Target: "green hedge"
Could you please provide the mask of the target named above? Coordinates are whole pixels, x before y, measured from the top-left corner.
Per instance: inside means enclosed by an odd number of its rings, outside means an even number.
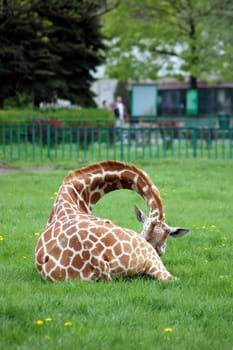
[[[52,119],[61,121],[65,126],[75,126],[79,125],[84,126],[95,126],[97,125],[102,126],[113,125],[115,119],[113,113],[103,109],[97,108],[84,108],[80,109],[76,108],[69,109],[65,108],[55,109],[37,109],[30,108],[26,109],[10,109],[0,110],[0,125],[11,125],[28,124],[32,124],[41,120],[45,121],[46,119],[50,120]]]

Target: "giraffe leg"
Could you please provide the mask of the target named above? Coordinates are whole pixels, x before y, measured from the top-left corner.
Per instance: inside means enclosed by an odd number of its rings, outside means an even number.
[[[147,274],[151,276],[156,279],[161,280],[174,280],[178,279],[176,277],[171,275],[167,270],[163,264],[159,264],[159,266],[154,266],[153,264],[149,270],[148,268]]]
[[[110,273],[110,270],[109,263],[102,258],[103,257],[93,255],[90,262],[94,270],[93,272],[96,276],[96,280],[102,279],[110,281],[112,280]]]

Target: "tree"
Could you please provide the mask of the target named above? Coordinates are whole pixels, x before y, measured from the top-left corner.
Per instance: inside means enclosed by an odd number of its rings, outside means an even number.
[[[103,62],[104,57],[101,53],[105,47],[103,43],[103,38],[100,32],[100,25],[97,13],[98,8],[97,1],[89,1],[85,0],[77,1],[60,1],[56,0],[48,1],[42,0],[40,4],[38,11],[39,16],[45,21],[52,24],[48,28],[47,32],[49,52],[56,57],[60,57],[59,68],[56,72],[56,81],[59,82],[55,90],[56,94],[64,97],[70,99],[73,103],[77,103],[84,106],[93,105],[93,100],[94,94],[91,90],[91,85],[94,80],[93,76],[90,72],[95,70],[98,65]]]
[[[182,80],[189,76],[190,86],[195,89],[197,85],[197,79],[210,80],[233,79],[233,73],[228,68],[233,59],[233,40],[228,28],[233,24],[233,8],[232,1],[228,0],[217,1],[213,0],[122,0],[114,10],[105,15],[104,32],[108,39],[109,45],[107,65],[107,71],[111,77],[122,79],[130,78],[136,80],[146,78],[157,79],[161,74]]]
[[[36,0],[32,1],[26,0],[3,0],[0,6],[0,80],[5,82],[0,85],[0,106],[5,98],[13,95],[18,91],[30,93],[34,99],[34,104],[38,106],[41,101],[47,101],[59,96],[69,99],[73,102],[86,106],[93,105],[93,94],[89,88],[94,80],[91,71],[95,71],[96,67],[103,62],[104,56],[100,54],[104,47],[98,16],[99,2],[88,0],[73,0],[68,2],[64,0]]]

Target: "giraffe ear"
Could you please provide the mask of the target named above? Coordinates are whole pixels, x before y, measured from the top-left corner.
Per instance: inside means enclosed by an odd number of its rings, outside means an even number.
[[[139,222],[144,223],[147,219],[147,217],[142,210],[135,205],[134,208],[136,217]]]
[[[174,238],[179,238],[183,236],[189,232],[189,229],[180,228],[176,227],[170,227],[170,231],[169,235]]]

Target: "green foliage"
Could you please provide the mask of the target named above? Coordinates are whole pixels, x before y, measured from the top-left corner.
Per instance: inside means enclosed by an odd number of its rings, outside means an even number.
[[[195,88],[197,78],[203,80],[225,79],[229,80],[233,78],[232,73],[229,68],[232,61],[232,51],[233,43],[232,38],[229,34],[229,28],[232,24],[233,7],[231,2],[227,1],[216,2],[215,0],[177,0],[173,1],[153,0],[126,0],[120,2],[113,12],[108,12],[104,19],[104,33],[109,38],[108,65],[108,71],[111,76],[123,79],[129,78],[137,80],[144,78],[155,79],[162,75],[183,79],[189,75],[191,86]]]
[[[0,79],[5,82],[0,87],[0,107],[2,107],[5,98],[13,96],[19,91],[29,94],[32,98],[34,105],[38,106],[41,101],[50,101],[56,99],[56,96],[67,98],[73,102],[83,106],[94,106],[93,97],[94,95],[90,88],[94,79],[91,73],[104,60],[101,52],[104,48],[103,39],[100,29],[99,19],[96,12],[99,6],[97,1],[76,1],[52,0],[48,2],[44,0],[28,1],[15,0],[3,2],[0,8],[0,24],[1,28],[0,37],[1,48],[0,55]]]
[[[160,190],[166,212],[167,221],[172,225],[181,225],[190,228],[190,234],[177,240],[170,239],[163,261],[168,269],[180,279],[175,282],[159,282],[147,278],[121,279],[110,282],[91,283],[76,281],[72,281],[52,284],[42,281],[34,266],[34,251],[39,232],[43,231],[58,189],[67,171],[78,167],[76,162],[65,164],[67,170],[60,168],[56,171],[29,169],[13,174],[1,175],[1,184],[5,194],[0,197],[0,275],[0,328],[1,332],[0,343],[2,349],[33,349],[37,350],[46,349],[110,349],[149,350],[186,349],[193,350],[218,349],[231,350],[233,341],[232,326],[233,289],[232,280],[232,247],[233,241],[231,232],[233,196],[231,163],[218,161],[155,161],[146,163],[138,163],[151,177]],[[137,194],[125,190],[112,193],[104,197],[95,208],[95,214],[113,220],[120,225],[140,231],[141,227],[134,217],[133,209],[134,203],[144,208],[144,202]]]
[[[29,108],[25,109],[10,109],[0,110],[0,124],[4,124],[8,125],[15,124],[19,124],[32,123],[37,120],[55,119],[64,122],[64,125],[70,125],[75,122],[83,121],[89,124],[95,124],[96,121],[102,121],[107,124],[112,123],[115,119],[114,115],[110,112],[104,109],[92,108],[76,108],[68,109],[64,108],[54,109],[44,109]]]

